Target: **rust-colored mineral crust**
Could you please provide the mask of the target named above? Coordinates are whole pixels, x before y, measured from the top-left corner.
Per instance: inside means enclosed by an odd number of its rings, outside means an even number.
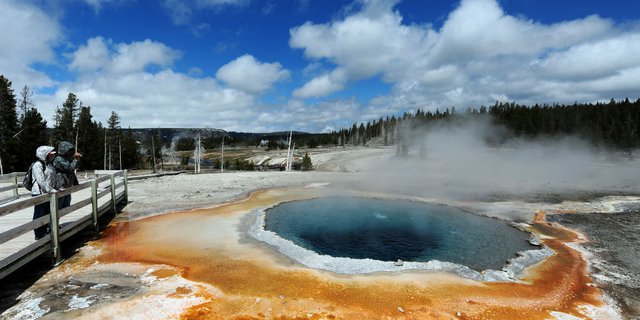
[[[565,243],[577,239],[577,235],[570,230],[547,223],[542,212],[535,215],[533,230],[542,236],[544,244],[557,253],[531,268],[522,282],[478,282],[439,272],[411,272],[348,276],[308,269],[287,260],[265,247],[243,238],[237,226],[243,213],[285,201],[308,198],[321,195],[312,189],[278,189],[255,192],[246,200],[215,207],[152,217],[137,221],[119,223],[108,230],[104,239],[104,248],[99,260],[103,262],[135,262],[170,265],[181,271],[181,276],[190,280],[209,284],[219,290],[214,293],[203,289],[192,293],[205,298],[208,302],[191,307],[182,314],[182,319],[472,319],[548,319],[552,310],[582,317],[577,308],[584,305],[601,306],[601,291],[590,285],[591,281],[586,272],[586,263],[578,252],[568,247]],[[186,294],[185,288],[176,288],[176,294]]]

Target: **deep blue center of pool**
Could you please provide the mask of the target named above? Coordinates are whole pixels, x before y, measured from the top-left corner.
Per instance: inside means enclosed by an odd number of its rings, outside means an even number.
[[[362,259],[368,258],[385,261],[422,261],[437,260],[458,263],[479,271],[487,269],[500,269],[508,259],[516,257],[517,252],[537,248],[528,242],[529,234],[516,229],[499,220],[480,216],[452,207],[402,200],[387,200],[353,197],[325,197],[314,199],[284,203],[267,210],[265,229],[270,230],[302,247],[324,255]]]

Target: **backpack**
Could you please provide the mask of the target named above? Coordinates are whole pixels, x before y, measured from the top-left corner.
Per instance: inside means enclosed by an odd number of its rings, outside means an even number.
[[[32,173],[32,169],[34,165],[37,161],[31,164],[28,170],[23,179],[23,181],[22,183],[24,187],[25,188],[30,191],[32,190],[33,185],[34,181]],[[43,172],[44,174],[45,168],[44,164],[42,167]]]

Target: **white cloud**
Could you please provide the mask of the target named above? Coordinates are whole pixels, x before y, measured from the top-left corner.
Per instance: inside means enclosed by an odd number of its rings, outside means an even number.
[[[572,47],[567,50],[553,53],[541,62],[540,66],[548,75],[562,79],[573,80],[600,78],[614,75],[625,69],[640,66],[640,54],[629,54],[640,52],[640,33],[636,34],[625,34],[612,38],[599,41],[585,43]]]
[[[314,104],[305,104],[296,99],[292,99],[288,104],[274,110],[263,113],[262,121],[270,122],[273,126],[281,128],[305,131],[319,132],[329,126],[333,126],[339,128],[349,127],[355,120],[359,118],[362,106],[356,99],[345,99],[319,102]]]
[[[418,27],[408,27],[401,24],[402,18],[399,13],[390,11],[381,12],[382,8],[390,9],[389,5],[381,6],[375,1],[367,1],[362,12],[328,24],[318,25],[308,22],[303,25],[290,30],[290,47],[304,49],[305,55],[314,59],[327,59],[344,68],[350,79],[358,79],[370,77],[395,65],[402,64],[425,53],[430,44],[429,30]]]
[[[302,98],[325,96],[348,87],[351,82],[380,75],[381,79],[392,85],[391,95],[373,98],[366,108],[366,113],[374,115],[386,112],[412,111],[418,108],[476,107],[493,103],[496,98],[512,99],[524,103],[569,103],[576,100],[588,102],[628,96],[635,99],[640,86],[638,75],[640,62],[640,30],[618,27],[614,21],[594,16],[548,24],[505,13],[496,0],[464,0],[449,15],[439,29],[434,29],[427,20],[421,24],[403,24],[401,12],[394,10],[395,1],[361,0],[362,8],[340,19],[325,23],[308,22],[290,30],[289,45],[295,49],[302,49],[306,57],[315,62],[319,60],[334,65],[334,71],[310,79],[306,84],[294,91],[294,96]],[[344,73],[339,82],[331,78],[331,74],[337,71]]]
[[[343,88],[348,81],[372,77],[380,73],[387,77],[393,77],[413,68],[418,64],[422,63],[419,58],[423,57],[434,40],[434,34],[428,27],[411,27],[402,25],[402,18],[398,12],[392,11],[392,7],[397,1],[363,1],[363,10],[338,21],[325,24],[315,24],[308,22],[301,26],[290,29],[290,47],[303,49],[306,56],[313,59],[326,59],[336,64],[341,71],[340,81],[336,82],[328,75],[317,77],[313,79],[296,91],[298,96],[316,97],[332,93]]]
[[[223,66],[218,73],[219,78],[227,82],[227,86],[220,84],[217,79],[201,74],[194,76],[173,71],[171,66],[179,56],[175,50],[161,43],[148,40],[129,43],[115,43],[111,40],[96,36],[68,56],[72,58],[68,67],[77,73],[77,79],[59,85],[54,95],[37,95],[37,104],[45,119],[51,119],[56,106],[64,102],[69,92],[75,93],[84,105],[91,106],[95,120],[105,123],[112,110],[120,114],[123,126],[140,127],[210,127],[238,131],[273,131],[291,127],[291,123],[305,123],[301,120],[308,117],[309,112],[297,112],[308,107],[298,104],[264,107],[257,98],[258,94],[271,87],[276,82],[287,78],[288,72],[278,63],[262,63],[247,54]],[[325,124],[311,123],[313,130],[320,130]],[[157,66],[152,72],[145,69],[151,64]],[[308,128],[298,127],[299,130]]]
[[[289,77],[289,72],[282,68],[281,64],[276,62],[272,63],[263,63],[256,60],[252,55],[246,54],[221,67],[216,74],[217,79],[223,81],[231,87],[250,93],[258,93],[266,91],[270,88],[277,82],[285,79]]]
[[[136,72],[125,74],[104,74],[97,77],[91,76],[83,77],[72,83],[68,83],[59,87],[55,95],[49,98],[48,105],[60,104],[65,101],[68,92],[74,92],[84,104],[92,107],[92,113],[97,121],[106,122],[112,109],[122,117],[124,125],[136,127],[218,127],[224,121],[233,129],[249,129],[241,126],[244,119],[252,114],[251,108],[255,103],[254,97],[238,90],[222,87],[212,78],[197,79],[167,69],[156,73]]]
[[[299,98],[322,97],[343,89],[346,81],[347,81],[344,70],[340,69],[333,70],[333,72],[318,76],[309,81],[304,86],[293,91],[293,96]]]
[[[317,62],[315,62],[308,64],[302,71],[302,75],[306,77],[312,77],[317,74],[326,72],[323,67],[321,63]]]
[[[355,99],[340,99],[342,100],[325,101],[312,105],[307,106],[308,109],[305,121],[309,123],[308,127],[318,128],[322,128],[329,124],[335,125],[336,127],[345,128],[351,125],[357,119],[361,116],[362,105]],[[309,117],[308,114],[313,114],[313,117]]]
[[[101,69],[110,62],[108,43],[101,37],[96,37],[88,40],[86,45],[82,46],[72,54],[72,60],[68,67],[71,69],[86,72],[96,71]]]
[[[48,75],[33,68],[33,63],[53,63],[55,59],[55,54],[53,49],[62,39],[61,29],[57,22],[40,9],[28,5],[20,1],[5,0],[0,2],[0,31],[0,41],[3,45],[0,51],[0,72],[12,81],[15,87],[20,88],[24,85],[37,86],[51,86],[53,82]]]
[[[161,43],[149,40],[127,44],[122,43],[115,45],[101,37],[96,37],[88,40],[86,45],[81,46],[78,50],[71,54],[72,60],[69,66],[70,69],[82,72],[102,71],[113,73],[127,73],[143,71],[147,67],[153,65],[164,67],[170,66],[174,61],[180,57],[181,53]]]
[[[150,65],[156,65],[162,67],[170,66],[180,55],[178,51],[168,47],[164,44],[147,39],[141,42],[134,42],[130,44],[119,44],[117,47],[117,52],[111,64],[111,71],[123,73],[141,71],[146,67]]]
[[[135,127],[215,127],[230,130],[251,130],[251,126],[257,124],[248,119],[259,117],[255,109],[258,105],[255,95],[233,88],[220,85],[216,79],[209,77],[194,77],[171,70],[171,66],[180,55],[177,51],[161,43],[149,40],[129,43],[116,43],[97,36],[70,54],[72,58],[68,67],[78,73],[77,79],[59,85],[54,96],[39,96],[42,105],[47,106],[45,116],[52,117],[54,106],[62,104],[69,92],[75,93],[84,104],[92,107],[92,113],[97,121],[105,122],[111,111],[116,111],[121,117],[125,125]],[[261,64],[253,60],[254,64],[250,66],[265,72],[252,75],[258,77],[270,77],[284,74],[278,64]],[[151,72],[145,69],[152,64],[158,68]],[[269,82],[263,79],[263,83]]]
[[[550,48],[564,48],[586,40],[601,36],[611,28],[610,21],[591,16],[584,19],[550,25],[545,25],[506,14],[495,0],[464,0],[458,8],[451,13],[439,33],[438,40],[429,55],[433,64],[447,63],[494,57],[502,55],[537,55],[543,50]]]

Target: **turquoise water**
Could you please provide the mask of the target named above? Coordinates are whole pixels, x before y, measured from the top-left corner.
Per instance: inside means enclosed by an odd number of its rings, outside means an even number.
[[[309,200],[295,201],[281,204],[267,211],[265,229],[270,230],[302,247],[324,255],[362,259],[367,258],[384,261],[422,261],[437,260],[458,263],[479,271],[487,269],[500,269],[508,259],[516,257],[517,252],[538,248],[528,243],[529,234],[509,226],[504,221],[475,215],[452,207],[402,200],[387,200],[353,197],[327,197]]]

